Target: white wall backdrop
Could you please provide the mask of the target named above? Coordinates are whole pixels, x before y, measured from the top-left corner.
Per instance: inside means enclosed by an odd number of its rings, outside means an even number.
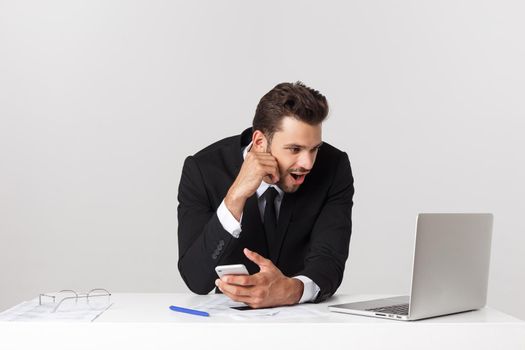
[[[525,219],[525,158],[525,98],[525,4],[520,1],[261,1],[52,1],[0,0],[0,310],[44,292],[67,288],[88,289],[102,286],[114,292],[187,292],[177,270],[176,195],[183,159],[211,142],[238,133],[250,124],[259,98],[279,82],[301,80],[327,95],[332,112],[324,127],[324,140],[350,153],[356,184],[353,237],[341,293],[408,293],[416,213],[421,212],[494,212],[495,220],[488,305],[525,319]]]

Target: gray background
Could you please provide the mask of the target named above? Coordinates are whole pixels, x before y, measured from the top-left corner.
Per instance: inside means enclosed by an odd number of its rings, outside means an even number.
[[[324,127],[324,140],[350,153],[356,185],[353,237],[341,293],[407,293],[409,286],[415,220],[417,212],[494,212],[495,222],[488,305],[525,319],[524,197],[525,55],[524,3],[519,1],[263,1],[0,1],[0,310],[48,290],[105,287],[114,292],[188,292],[177,271],[176,196],[183,158],[220,138],[237,134],[250,124],[258,99],[278,82],[301,80],[327,95],[332,112]]]

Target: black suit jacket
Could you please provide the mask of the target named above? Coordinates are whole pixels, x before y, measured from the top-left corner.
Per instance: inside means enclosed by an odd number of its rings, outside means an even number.
[[[238,174],[243,161],[241,149],[251,142],[252,129],[247,129],[242,134],[218,141],[186,159],[183,167],[178,196],[178,232],[179,254],[178,268],[184,281],[193,292],[206,295],[215,287],[214,282],[217,277],[214,268],[218,265],[244,263],[251,274],[258,272],[258,266],[246,258],[242,252],[245,247],[268,258],[287,276],[305,275],[311,279],[321,288],[315,302],[323,301],[335,293],[342,280],[350,242],[352,201],[354,190],[350,164],[347,154],[326,143],[319,150],[313,167],[296,193],[285,193],[280,210],[277,228],[281,240],[278,246],[273,248],[270,256],[255,194],[246,202],[241,223],[242,231],[239,238],[235,238],[222,227],[216,212]]]

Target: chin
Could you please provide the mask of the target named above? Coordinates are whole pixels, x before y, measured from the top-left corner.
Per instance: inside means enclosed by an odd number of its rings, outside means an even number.
[[[300,185],[298,186],[286,184],[284,184],[279,187],[286,193],[293,193],[297,191],[299,189]]]

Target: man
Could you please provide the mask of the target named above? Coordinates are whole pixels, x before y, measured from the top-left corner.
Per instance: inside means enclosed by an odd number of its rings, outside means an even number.
[[[288,305],[310,301],[319,302],[333,295],[341,283],[350,242],[353,181],[349,160],[345,153],[322,141],[322,124],[328,113],[328,106],[325,96],[298,82],[278,84],[261,99],[257,107],[252,128],[246,130],[240,135],[224,139],[207,147],[185,161],[179,186],[178,207],[179,270],[184,281],[193,292],[206,295],[215,287],[233,300],[243,302],[254,308]],[[217,279],[214,267],[228,264],[246,264],[250,276],[230,275]]]

